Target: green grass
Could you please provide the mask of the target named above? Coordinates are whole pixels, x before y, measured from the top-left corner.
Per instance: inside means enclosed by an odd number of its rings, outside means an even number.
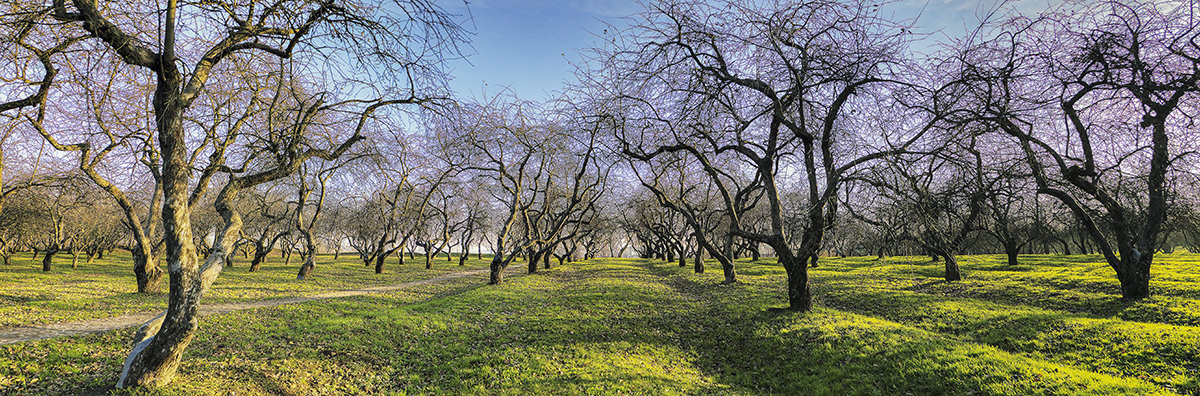
[[[963,258],[964,281],[953,285],[938,280],[940,265],[915,258],[826,260],[812,275],[818,308],[808,314],[774,314],[763,308],[783,305],[783,269],[770,263],[739,262],[742,283],[724,287],[720,270],[698,275],[669,263],[640,260],[596,260],[559,267],[533,276],[510,276],[506,285],[484,286],[481,279],[462,278],[397,292],[239,312],[205,318],[173,385],[160,389],[117,393],[164,395],[191,394],[849,394],[878,395],[1197,394],[1200,329],[1178,319],[1191,316],[1197,255],[1175,255],[1159,258],[1151,301],[1127,304],[1113,297],[1115,286],[1095,257],[1022,256],[1023,265],[1009,269],[998,256]],[[0,346],[0,393],[49,394],[107,391],[114,382],[129,344],[127,330],[80,337]]]
[[[132,262],[128,252],[120,252],[88,265],[81,259],[77,268],[71,268],[69,255],[62,254],[55,257],[52,272],[41,272],[41,260],[33,261],[28,253],[21,253],[13,257],[11,266],[0,264],[0,326],[53,323],[106,317],[139,312],[162,311],[166,306],[166,293],[151,295],[136,293]],[[311,295],[325,291],[355,289],[373,286],[388,285],[429,278],[445,273],[487,268],[488,255],[479,261],[473,255],[463,267],[458,266],[457,256],[449,263],[443,255],[433,261],[433,271],[425,270],[423,256],[399,266],[395,258],[388,258],[384,274],[376,275],[373,267],[365,267],[355,254],[342,254],[336,262],[331,255],[318,255],[316,267],[309,279],[300,282],[294,279],[301,263],[296,254],[287,266],[277,254],[269,257],[256,272],[248,272],[249,260],[238,258],[232,268],[226,267],[204,299],[204,303],[226,303]],[[168,281],[165,274],[161,283],[165,293]]]
[[[1048,361],[1068,364],[1096,372],[1146,380],[1168,390],[1200,395],[1200,311],[1200,254],[1156,254],[1151,299],[1129,302],[1119,297],[1119,285],[1100,256],[1021,256],[1020,265],[1008,266],[1004,255],[963,257],[964,281],[950,283],[937,279],[944,267],[923,258],[900,257],[879,261],[866,258],[831,260],[831,265],[813,272],[817,297],[827,306],[894,321]]]

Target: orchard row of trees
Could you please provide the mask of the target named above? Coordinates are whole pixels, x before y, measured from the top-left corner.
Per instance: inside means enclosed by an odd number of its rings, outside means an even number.
[[[139,329],[118,386],[167,384],[196,331],[199,300],[225,267],[246,259],[254,272],[273,249],[295,255],[298,280],[314,276],[317,253],[355,254],[369,271],[383,273],[391,257],[413,260],[419,251],[427,269],[440,257],[463,264],[470,253],[491,255],[489,284],[502,284],[504,271],[521,257],[529,273],[577,258],[638,255],[705,270],[705,257],[718,262],[728,283],[737,283],[736,258],[772,256],[787,270],[788,310],[811,309],[808,271],[825,255],[926,255],[945,263],[947,281],[959,280],[958,254],[1006,253],[1014,265],[1020,253],[1098,253],[1112,266],[1126,298],[1146,298],[1155,252],[1200,244],[1195,126],[1200,57],[1197,4],[1152,0],[1131,4],[1100,0],[1071,2],[1031,16],[1001,5],[968,34],[932,45],[913,23],[891,17],[888,5],[861,1],[655,1],[604,36],[605,44],[589,51],[575,82],[551,103],[531,103],[505,93],[472,100],[455,99],[447,87],[446,63],[468,42],[462,19],[429,0],[362,1],[308,0],[178,3],[3,0],[0,70],[0,134],[0,257],[31,250],[42,255],[45,271],[59,251],[91,258],[119,248],[130,250],[138,292],[169,291],[168,310]]]
[[[787,271],[789,309],[806,312],[811,306],[807,267],[817,265],[821,253],[922,253],[943,261],[948,282],[962,278],[955,257],[965,252],[1004,252],[1013,260],[1021,250],[1096,252],[1112,266],[1126,299],[1147,298],[1154,253],[1194,242],[1197,190],[1196,121],[1200,75],[1200,4],[1174,1],[1070,1],[1031,16],[1006,3],[984,16],[979,28],[932,45],[914,31],[913,23],[889,16],[886,4],[862,1],[705,2],[670,0],[653,2],[603,47],[593,51],[583,83],[614,123],[609,142],[662,209],[644,209],[670,227],[641,220],[643,233],[659,247],[683,255],[687,238],[726,266],[727,281],[735,279],[727,257],[763,244]]]

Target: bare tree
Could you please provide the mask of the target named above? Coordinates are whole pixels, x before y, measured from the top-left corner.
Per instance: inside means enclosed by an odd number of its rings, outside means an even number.
[[[1129,2],[1079,1],[1051,10],[1032,20],[1021,18],[998,21],[982,29],[975,40],[964,43],[956,56],[966,90],[971,97],[973,119],[1012,138],[1030,168],[1040,194],[1052,196],[1071,210],[1087,236],[1116,273],[1124,298],[1139,299],[1149,296],[1150,269],[1155,251],[1159,248],[1168,205],[1168,176],[1181,159],[1181,141],[1190,132],[1200,80],[1200,47],[1195,46],[1200,29],[1193,8],[1173,2],[1145,1]],[[1064,123],[1044,122],[1048,119],[1063,119]]]
[[[366,265],[374,265],[376,273],[384,273],[386,258],[399,252],[401,265],[403,263],[403,249],[417,237],[417,233],[422,231],[431,200],[442,189],[444,183],[457,171],[451,166],[439,166],[438,160],[419,151],[403,139],[396,139],[393,154],[369,164],[374,182],[369,184],[373,189],[365,192],[369,196],[359,199],[354,216],[358,221],[354,224],[350,242]]]
[[[304,239],[303,263],[297,275],[297,280],[306,280],[315,267],[315,257],[318,253],[314,229],[326,207],[325,201],[329,181],[342,164],[356,159],[352,157],[347,159],[339,159],[335,162],[322,163],[314,169],[306,169],[313,166],[302,165],[297,175],[298,181],[297,192],[297,204],[295,212],[296,219],[295,221],[296,229]],[[315,183],[309,181],[310,176]]]
[[[458,263],[460,266],[465,265],[470,253],[470,247],[478,233],[482,239],[486,239],[487,224],[489,223],[489,213],[483,198],[485,194],[474,186],[468,186],[464,183],[459,183],[459,188],[463,189],[458,193],[462,207],[458,239],[457,243],[461,250]],[[477,254],[482,254],[482,248],[478,248]]]
[[[569,224],[575,224],[600,195],[599,191],[606,179],[606,172],[597,162],[596,128],[571,129],[540,118],[537,105],[497,95],[484,104],[461,104],[442,121],[448,124],[441,128],[447,154],[472,160],[462,165],[463,169],[486,181],[489,193],[505,213],[496,219],[494,255],[490,268],[490,285],[503,283],[503,272],[519,254],[525,253],[531,274],[537,270],[537,258],[546,257],[557,244],[573,236],[563,233]]]
[[[418,217],[413,240],[415,244],[423,249],[426,269],[432,269],[432,260],[444,250],[448,251],[451,240],[451,236],[461,225],[452,220],[455,216],[450,202],[456,198],[448,189],[436,189],[429,196],[433,202],[423,207],[427,210],[416,213]]]
[[[696,243],[694,271],[701,274],[704,270],[701,257],[705,251],[720,263],[724,272],[726,284],[737,283],[736,270],[727,249],[721,249],[713,239],[720,238],[731,242],[730,228],[724,207],[719,201],[717,188],[704,177],[700,180],[690,180],[689,174],[703,175],[703,171],[689,161],[690,157],[682,155],[659,156],[659,160],[664,161],[662,165],[634,171],[643,186],[653,193],[659,205],[678,213],[691,232],[690,236]]]
[[[961,271],[956,258],[971,241],[968,237],[983,230],[981,220],[985,212],[985,202],[994,189],[995,179],[985,178],[981,154],[973,143],[966,145],[951,145],[942,154],[908,158],[895,158],[889,162],[887,169],[877,175],[871,183],[880,188],[879,194],[890,198],[894,206],[901,209],[907,221],[901,229],[904,236],[916,243],[934,259],[941,258],[944,264],[944,277],[946,281],[961,281]],[[965,152],[970,154],[960,156],[958,152]]]
[[[161,157],[160,177],[163,188],[164,247],[170,282],[168,311],[140,329],[118,386],[162,385],[172,380],[184,350],[196,332],[198,300],[220,273],[226,257],[240,235],[242,222],[234,204],[241,190],[284,178],[311,158],[335,159],[370,132],[371,117],[381,106],[423,102],[428,98],[424,90],[439,84],[424,77],[437,75],[442,55],[461,41],[457,23],[434,3],[418,0],[393,3],[407,12],[363,14],[374,5],[325,1],[283,1],[270,6],[224,3],[184,4],[171,0],[158,12],[144,14],[136,4],[55,1],[48,5],[29,6],[40,18],[35,22],[46,30],[63,29],[80,33],[95,52],[72,52],[66,58],[98,54],[124,63],[123,71],[151,76],[155,83],[151,101],[155,121],[153,135]],[[365,84],[344,84],[325,91],[330,93],[296,111],[312,114],[336,110],[353,115],[343,133],[314,139],[308,124],[276,125],[268,130],[274,137],[231,157],[212,154],[196,180],[189,159],[202,150],[188,136],[185,121],[209,87],[226,77],[245,78],[235,70],[241,61],[262,66],[283,58],[290,67],[305,67],[303,61],[349,53],[339,58],[374,78],[367,90],[355,90]],[[226,183],[213,202],[224,223],[215,235],[213,250],[202,263],[198,256],[190,218],[192,206],[207,187],[206,174],[221,174]],[[44,105],[32,122],[48,122]],[[355,99],[341,101],[329,99],[353,91]],[[194,21],[191,29],[180,28],[179,20]],[[224,135],[236,142],[237,130]],[[45,37],[60,37],[44,32]]]
[[[1029,190],[1029,178],[1014,164],[997,170],[996,181],[984,203],[987,220],[983,226],[983,231],[992,236],[999,244],[1007,259],[1009,265],[1019,265],[1018,257],[1021,251],[1039,238],[1051,237],[1049,232],[1038,232],[1047,226],[1046,221],[1038,221],[1037,197],[1027,198],[1024,193]]]
[[[880,107],[890,102],[887,95],[899,88],[894,80],[907,38],[903,27],[878,16],[869,2],[774,2],[747,4],[731,1],[712,4],[682,1],[653,2],[611,51],[597,54],[598,67],[610,70],[615,79],[596,78],[595,84],[610,88],[610,97],[622,103],[626,126],[618,130],[626,151],[641,159],[671,153],[685,153],[694,157],[716,183],[735,165],[752,169],[762,184],[768,229],[755,232],[743,227],[733,191],[721,190],[726,209],[733,214],[734,235],[772,247],[787,272],[789,310],[806,311],[812,307],[806,263],[817,254],[830,219],[835,216],[830,205],[848,173],[866,162],[902,151],[921,134],[906,124],[884,128],[872,127],[865,115],[881,113]],[[798,174],[808,202],[806,227],[798,236],[785,232],[779,175]],[[872,139],[853,138],[871,127]]]
[[[58,40],[42,41],[39,36],[38,23],[46,11],[27,4],[4,2],[0,29],[0,50],[7,61],[0,68],[0,91],[6,94],[0,105],[0,115],[3,119],[0,134],[0,212],[4,212],[6,198],[30,188],[50,186],[58,179],[57,175],[39,175],[35,172],[26,173],[19,178],[7,177],[6,150],[18,140],[18,124],[24,124],[22,118],[28,115],[29,109],[43,106],[60,71],[52,58],[58,56],[85,37],[77,35],[62,35],[55,31]],[[19,218],[29,218],[10,212],[0,233],[6,234],[0,242],[0,252],[6,264],[10,261],[10,249],[20,244],[26,244],[31,236],[27,231],[10,229]],[[33,74],[39,67],[41,72],[40,76]],[[26,215],[31,212],[18,210]]]
[[[243,238],[251,240],[254,246],[253,255],[249,268],[250,272],[258,271],[269,253],[273,250],[280,239],[290,234],[294,228],[290,226],[290,221],[296,217],[290,213],[294,210],[285,201],[284,197],[272,192],[272,189],[268,188],[262,191],[252,191],[245,194],[242,202],[246,207],[247,219],[244,223]]]
[[[81,194],[74,193],[71,183],[78,185],[78,180],[65,179],[63,183],[57,183],[51,186],[30,191],[37,197],[35,202],[40,203],[36,222],[30,222],[23,226],[38,227],[35,247],[42,251],[42,271],[52,271],[52,260],[59,252],[72,250],[77,236],[71,229],[74,218],[73,214],[88,204],[88,198]]]

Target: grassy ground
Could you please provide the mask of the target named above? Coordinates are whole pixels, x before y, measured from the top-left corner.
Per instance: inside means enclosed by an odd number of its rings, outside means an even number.
[[[1198,256],[1178,255],[1157,258],[1154,299],[1130,304],[1115,298],[1116,283],[1094,257],[1022,256],[1024,264],[1014,268],[991,256],[964,258],[964,281],[952,285],[939,281],[940,265],[915,258],[826,260],[813,274],[818,307],[809,314],[773,314],[763,308],[783,304],[783,271],[771,263],[741,263],[741,284],[722,287],[719,269],[699,276],[672,264],[639,260],[598,260],[564,266],[532,276],[511,276],[505,286],[483,286],[480,279],[459,279],[392,293],[247,311],[206,318],[173,386],[134,394],[456,394],[863,394],[867,395],[944,394],[1199,394],[1200,331],[1195,325]],[[0,347],[0,393],[52,394],[103,391],[114,382],[128,345],[128,330]]]
[[[128,252],[119,252],[89,265],[80,260],[78,267],[72,268],[69,254],[55,256],[52,272],[42,272],[40,257],[35,263],[27,252],[14,256],[11,266],[0,264],[0,327],[51,323],[116,316],[122,314],[164,310],[166,305],[166,294],[149,295],[137,293],[132,261]],[[443,256],[433,261],[434,271],[425,270],[423,256],[399,266],[394,258],[388,260],[384,274],[376,275],[373,267],[366,267],[352,254],[342,254],[336,262],[331,255],[318,255],[315,269],[309,280],[295,281],[300,262],[296,255],[287,266],[279,256],[273,255],[264,262],[258,271],[249,273],[249,259],[235,260],[233,268],[226,267],[204,299],[205,303],[225,303],[309,295],[331,290],[342,290],[399,283],[433,277],[448,272],[487,268],[486,260],[476,260],[473,255],[465,267],[458,266],[457,256],[452,263]],[[162,284],[165,293],[168,281],[164,273]]]

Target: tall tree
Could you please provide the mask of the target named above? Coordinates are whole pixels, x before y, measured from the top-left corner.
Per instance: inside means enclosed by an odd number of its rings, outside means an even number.
[[[1172,141],[1190,137],[1200,86],[1200,24],[1195,15],[1195,7],[1173,2],[1149,0],[1132,2],[1072,1],[1033,18],[1019,18],[995,21],[981,29],[973,41],[964,42],[956,56],[966,91],[972,97],[971,118],[1010,137],[1031,170],[1039,194],[1049,195],[1068,207],[1081,224],[1084,233],[1113,269],[1126,299],[1148,298],[1153,256],[1162,241],[1162,230],[1167,214],[1169,191],[1168,177],[1181,158]]]
[[[891,93],[902,87],[895,83],[907,39],[904,27],[884,19],[872,2],[780,1],[746,3],[731,1],[709,3],[673,0],[653,2],[609,49],[596,55],[598,74],[593,85],[608,87],[609,96],[620,103],[626,124],[615,132],[622,136],[623,149],[642,159],[670,153],[684,153],[693,156],[716,182],[730,165],[751,168],[763,185],[767,228],[758,232],[745,228],[732,191],[721,191],[727,210],[734,214],[734,235],[770,246],[787,272],[788,310],[807,311],[812,307],[806,263],[817,254],[830,219],[831,204],[848,173],[866,162],[904,150],[919,134],[908,124],[881,128],[867,115],[883,113]],[[780,178],[796,174],[808,202],[805,228],[798,236],[785,232]],[[855,132],[876,134],[870,139],[854,139]]]
[[[241,230],[241,218],[234,204],[241,190],[284,178],[312,158],[335,159],[372,131],[372,115],[384,105],[425,102],[440,83],[441,56],[462,40],[457,22],[437,5],[425,0],[398,1],[386,4],[332,1],[282,0],[271,4],[215,2],[189,3],[169,0],[148,19],[139,4],[112,2],[103,3],[57,0],[49,4],[29,5],[30,10],[45,16],[36,22],[46,29],[71,29],[88,37],[87,44],[99,51],[63,53],[66,60],[98,53],[124,63],[123,70],[152,78],[153,137],[162,159],[158,172],[163,188],[164,247],[170,287],[168,309],[160,317],[141,328],[117,386],[163,385],[173,379],[181,357],[196,332],[199,300],[219,274]],[[211,157],[198,180],[189,161],[202,143],[190,138],[184,123],[197,100],[208,96],[210,83],[234,76],[245,79],[237,70],[240,59],[269,71],[268,65],[282,63],[295,70],[310,65],[338,64],[372,80],[366,84],[345,83],[309,90],[329,92],[314,104],[293,108],[298,112],[351,114],[340,129],[343,133],[313,138],[310,127],[272,125],[267,131],[269,139],[245,143],[246,157]],[[193,188],[204,191],[203,173],[210,168],[224,176],[225,184],[213,201],[224,222],[217,231],[213,249],[203,261],[198,255],[191,222]],[[388,13],[374,12],[377,6],[394,7],[402,12]],[[291,79],[294,73],[284,73],[281,66],[274,79]],[[44,105],[34,121],[47,122]],[[182,27],[179,20],[188,20],[189,28]],[[354,99],[337,100],[340,94]],[[235,130],[225,136],[240,136]]]

